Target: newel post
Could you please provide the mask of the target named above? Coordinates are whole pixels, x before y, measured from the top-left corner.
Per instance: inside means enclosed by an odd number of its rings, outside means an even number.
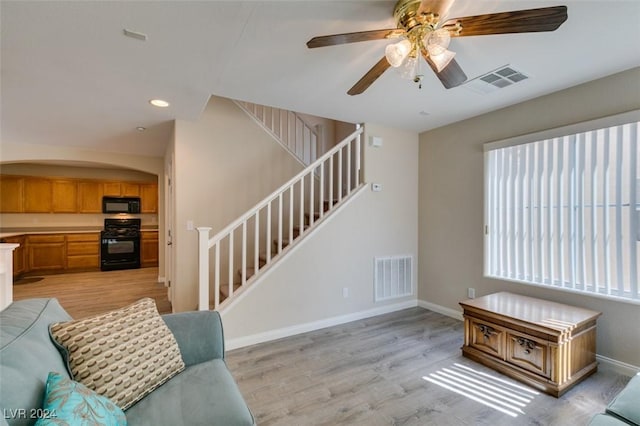
[[[198,260],[199,275],[198,282],[199,287],[198,304],[198,310],[202,311],[205,310],[209,310],[209,235],[210,227],[197,227],[199,238],[198,251],[199,249]]]

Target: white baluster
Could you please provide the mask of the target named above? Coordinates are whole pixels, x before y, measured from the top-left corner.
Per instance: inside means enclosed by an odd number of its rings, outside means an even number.
[[[220,282],[220,243],[219,241],[215,243],[215,249],[214,254],[215,258],[214,263],[215,268],[214,275],[214,308],[217,309],[219,305],[220,301],[220,291],[221,287]]]
[[[228,270],[228,277],[229,281],[228,285],[229,289],[229,297],[233,296],[234,279],[233,275],[234,253],[234,230],[232,230],[229,235],[229,247]]]
[[[246,271],[247,267],[246,263],[247,251],[247,221],[245,220],[242,225],[242,255],[241,264],[242,262],[241,271],[241,285],[245,285],[246,281]]]
[[[271,260],[271,201],[269,201],[267,205],[267,212],[266,225],[265,223],[266,229],[266,261],[268,265]]]
[[[314,174],[314,170],[312,169],[309,174],[309,187],[310,185],[309,192],[309,222],[310,226],[313,225],[314,221],[314,180],[313,178]]]
[[[209,235],[210,227],[198,227],[197,229],[199,236],[199,287],[198,310],[209,310]]]
[[[254,214],[255,222],[254,247],[254,274],[258,272],[259,268],[259,250],[260,246],[259,235],[259,219],[260,209]]]
[[[343,168],[342,159],[342,149],[341,147],[338,151],[338,201],[340,202],[342,199],[342,172]]]
[[[324,165],[324,161],[320,163],[320,178],[319,194],[320,192],[319,201],[319,206],[320,218],[322,218],[324,214]]]
[[[346,191],[347,195],[350,194],[351,190],[351,157],[352,141],[349,141],[346,147],[347,157],[346,164],[347,180],[346,187],[347,185]]]
[[[283,198],[283,193],[281,192],[278,197],[278,254],[281,253],[283,244],[283,201],[282,196]]]

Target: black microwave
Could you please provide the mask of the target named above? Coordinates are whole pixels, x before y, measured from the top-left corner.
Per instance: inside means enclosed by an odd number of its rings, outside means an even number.
[[[135,214],[140,213],[140,209],[141,203],[139,197],[103,197],[102,204],[102,209],[103,213],[124,213]]]

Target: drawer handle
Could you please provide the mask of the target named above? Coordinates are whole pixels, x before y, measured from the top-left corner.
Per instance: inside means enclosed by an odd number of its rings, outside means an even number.
[[[536,348],[536,344],[534,341],[524,338],[520,337],[516,339],[517,343],[524,348],[524,353],[526,354],[530,354],[532,350]]]
[[[480,331],[483,335],[485,339],[489,339],[491,336],[495,331],[492,327],[482,324],[481,323],[478,327]]]

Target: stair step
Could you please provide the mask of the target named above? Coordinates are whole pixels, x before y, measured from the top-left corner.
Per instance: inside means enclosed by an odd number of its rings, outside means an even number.
[[[220,291],[221,301],[228,297],[229,295],[229,287],[228,283],[224,283],[226,284],[221,284],[220,289]],[[234,287],[234,293],[241,287],[241,283],[239,282],[234,282],[233,289]]]

